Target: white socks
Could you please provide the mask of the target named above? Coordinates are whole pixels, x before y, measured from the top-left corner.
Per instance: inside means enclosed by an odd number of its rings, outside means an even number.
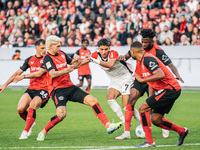
[[[120,119],[120,121],[121,119],[124,124],[125,122],[125,118],[122,111],[120,106],[119,105],[116,101],[115,99],[110,99],[112,100],[108,100],[108,103],[113,111]]]
[[[134,119],[135,119],[139,122],[140,122],[140,118],[139,113],[135,107],[134,109],[134,111],[133,115]]]

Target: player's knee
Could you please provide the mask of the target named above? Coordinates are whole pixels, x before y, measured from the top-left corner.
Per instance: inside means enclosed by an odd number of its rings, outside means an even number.
[[[160,119],[156,117],[152,117],[151,119],[152,123],[156,126],[158,126],[162,123],[162,119],[161,121]]]
[[[18,113],[23,113],[26,109],[22,107],[18,107],[17,109]]]
[[[107,100],[116,99],[113,97],[114,96],[108,93],[107,96]]]
[[[67,113],[65,112],[57,112],[57,115],[59,119],[63,120],[66,116]]]
[[[145,109],[143,105],[141,104],[139,107],[139,113],[144,113],[145,111]]]
[[[41,102],[39,101],[31,101],[30,106],[30,108],[37,109],[41,106]]]

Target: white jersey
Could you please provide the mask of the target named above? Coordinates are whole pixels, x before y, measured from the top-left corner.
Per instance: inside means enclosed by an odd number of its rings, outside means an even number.
[[[122,92],[123,94],[123,90],[122,88],[125,84],[125,87],[129,87],[128,89],[130,90],[130,86],[132,85],[133,81],[132,73],[134,72],[133,68],[129,63],[122,61],[117,60],[113,67],[111,68],[104,67],[100,65],[101,68],[105,71],[109,78],[110,78],[111,82],[109,87],[110,87],[114,88]],[[103,58],[100,54],[98,50],[93,53],[92,53],[91,57],[101,61],[109,61],[111,59],[117,59],[119,54],[118,53],[117,51],[111,50],[107,58]],[[124,88],[126,89],[128,88]],[[125,93],[127,93],[126,91]]]

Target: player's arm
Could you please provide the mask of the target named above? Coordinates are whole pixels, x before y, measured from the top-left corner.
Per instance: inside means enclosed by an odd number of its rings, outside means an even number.
[[[38,71],[28,74],[21,75],[17,75],[14,79],[13,82],[17,83],[18,82],[22,80],[23,79],[28,79],[40,77],[45,73],[46,73],[46,70],[45,69],[41,67]]]
[[[180,80],[183,84],[184,82],[184,81],[181,77],[179,73],[177,68],[176,67],[173,63],[169,63],[171,64],[168,64],[168,66],[176,77],[176,79]]]
[[[161,68],[160,68],[158,63],[157,60],[152,57],[145,57],[143,62],[144,64],[153,75],[146,78],[142,78],[136,74],[134,74],[134,77],[140,82],[151,82],[159,80],[165,78],[165,75]]]
[[[20,75],[29,68],[29,67],[28,63],[31,57],[28,57],[24,62],[22,66],[19,68],[21,69],[19,69],[5,82],[0,88],[0,93],[3,92],[6,87],[12,82],[13,82],[14,78],[18,75]]]
[[[184,82],[179,73],[178,70],[171,60],[168,56],[168,54],[167,56],[163,50],[158,50],[156,54],[157,57],[167,66],[168,66],[173,73],[176,77],[176,79],[180,80],[183,84]]]
[[[127,53],[124,55],[120,55],[118,58],[118,60],[125,61],[129,59],[131,56],[130,51],[129,49],[128,53]]]
[[[48,72],[51,77],[54,78],[58,77],[71,72],[75,69],[74,68],[73,66],[69,66],[69,67],[62,70],[58,71],[55,70],[55,65],[54,67],[53,60],[49,57],[51,56],[46,55],[48,56],[45,56],[43,62],[44,60],[44,65]]]
[[[0,93],[2,93],[8,85],[12,82],[13,82],[14,79],[17,75],[21,75],[24,71],[20,69],[19,69],[13,74],[12,74],[10,78],[1,86],[0,87]]]

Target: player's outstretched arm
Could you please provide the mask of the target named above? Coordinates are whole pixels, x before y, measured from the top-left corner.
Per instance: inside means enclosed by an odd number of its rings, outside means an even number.
[[[169,63],[171,64],[168,64],[168,68],[169,67],[176,77],[176,79],[180,80],[183,84],[185,82],[183,80],[180,76],[178,70],[174,64],[173,63]]]
[[[118,60],[123,61],[124,61],[128,60],[131,56],[130,57],[129,53],[125,54],[123,57],[123,55],[119,55]]]
[[[69,67],[59,71],[55,71],[55,69],[51,69],[49,72],[49,75],[53,78],[55,78],[63,75],[71,72],[74,70],[74,66],[73,65],[69,66]]]
[[[18,70],[5,82],[0,88],[0,93],[2,93],[7,86],[8,85],[12,82],[13,82],[14,78],[18,75],[21,75],[24,71],[20,69]]]
[[[46,70],[44,68],[40,68],[39,71],[28,74],[22,75],[18,75],[14,78],[13,82],[17,83],[18,82],[22,80],[23,79],[28,79],[40,77],[45,73],[46,73]]]

